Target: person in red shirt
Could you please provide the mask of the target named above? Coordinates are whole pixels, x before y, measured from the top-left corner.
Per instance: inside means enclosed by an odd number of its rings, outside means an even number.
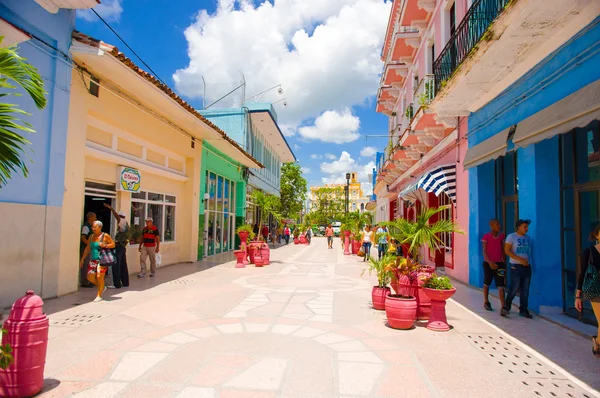
[[[261,234],[265,243],[266,241],[267,243],[269,234],[269,229],[267,225],[268,224],[263,224],[262,231],[261,229]]]
[[[325,234],[327,238],[328,247],[329,249],[333,249],[333,240],[334,232],[331,224],[328,224],[327,228],[326,226]]]
[[[491,230],[482,237],[482,244],[484,260],[483,266],[484,272],[484,284],[483,288],[484,296],[484,308],[489,311],[494,311],[489,301],[489,288],[494,280],[499,294],[502,308],[504,308],[505,302],[505,292],[504,292],[506,273],[506,266],[504,262],[503,247],[504,246],[505,234],[501,232],[501,227],[500,222],[496,219],[492,219],[489,223]]]
[[[141,253],[140,258],[141,271],[138,277],[142,278],[146,276],[146,259],[150,258],[150,269],[151,267],[150,277],[154,277],[156,270],[156,254],[159,250],[160,239],[158,229],[153,224],[153,219],[150,217],[146,217],[146,225],[143,230],[139,248],[139,252]]]

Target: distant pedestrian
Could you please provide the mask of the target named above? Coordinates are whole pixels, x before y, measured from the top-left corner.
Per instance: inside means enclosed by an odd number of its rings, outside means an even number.
[[[378,258],[380,261],[387,251],[388,247],[388,231],[387,226],[383,225],[378,228],[376,233],[379,237],[377,244],[378,244]]]
[[[496,218],[489,221],[490,228],[490,232],[486,233],[482,238],[482,247],[484,259],[483,265],[484,275],[484,283],[483,287],[484,299],[484,308],[489,311],[494,311],[489,301],[489,291],[492,281],[494,281],[498,290],[502,309],[505,305],[505,291],[504,291],[506,275],[506,267],[504,260],[503,248],[505,235],[501,231],[501,227],[500,223]]]
[[[280,224],[279,223],[277,230],[277,243],[280,244],[282,243],[283,231],[283,226]]]
[[[306,231],[305,236],[306,236],[307,242],[310,246],[311,242],[312,236],[312,228],[309,226]]]
[[[286,244],[286,245],[289,244],[290,237],[291,233],[291,231],[288,225],[286,223],[284,226],[283,233]]]
[[[591,337],[593,345],[592,350],[594,356],[600,359],[600,340],[597,339],[600,334],[600,224],[594,228],[589,237],[594,240],[596,244],[590,248],[583,251],[581,258],[581,270],[578,278],[575,299],[575,306],[579,312],[583,312],[583,304],[582,300],[587,300],[590,302],[597,321],[598,327],[597,335]]]
[[[508,292],[504,308],[501,313],[502,316],[506,316],[510,313],[512,302],[519,290],[520,309],[518,315],[530,319],[533,317],[528,310],[528,301],[532,271],[531,266],[531,256],[532,244],[531,239],[527,234],[531,221],[520,219],[516,223],[516,232],[511,234],[506,238],[505,249],[505,254],[509,257],[510,269],[510,280]]]
[[[159,251],[160,239],[157,227],[153,225],[153,219],[150,217],[146,217],[146,225],[143,230],[139,248],[140,256],[140,261],[141,271],[138,277],[141,278],[145,277],[147,268],[146,260],[150,259],[150,277],[154,277],[156,272],[156,255]]]
[[[92,223],[92,233],[89,239],[88,244],[82,255],[80,262],[80,268],[83,268],[85,262],[89,254],[89,261],[87,265],[87,278],[91,283],[97,287],[97,296],[93,302],[103,301],[102,295],[106,289],[104,278],[108,268],[109,263],[105,262],[105,258],[102,254],[103,249],[114,249],[115,243],[108,234],[102,232],[103,223],[97,220]],[[114,261],[114,254],[112,258]]]
[[[373,232],[371,229],[371,225],[367,225],[364,230],[362,236],[362,243],[364,254],[363,262],[364,261],[368,261],[370,258],[370,250],[372,245],[373,239]]]
[[[265,243],[268,242],[269,230],[269,228],[266,223],[264,223],[262,228],[261,233],[263,240]]]
[[[113,285],[106,287],[119,289],[120,287],[129,287],[129,276],[126,253],[131,234],[129,225],[127,221],[125,212],[121,211],[117,213],[108,203],[103,205],[110,210],[117,222],[117,231],[115,235],[116,249],[115,247],[116,261],[112,268]]]
[[[88,212],[86,215],[86,220],[82,227],[81,231],[80,240],[80,257],[82,256],[85,250],[89,243],[89,239],[92,234],[92,224],[97,218],[96,214],[92,212]],[[79,277],[80,287],[89,288],[95,287],[89,282],[87,276],[87,264],[89,261],[89,257],[84,260],[84,266],[80,268]]]
[[[333,242],[334,232],[331,224],[328,224],[328,225],[325,231],[325,234],[327,238],[328,247],[329,249],[333,249]]]

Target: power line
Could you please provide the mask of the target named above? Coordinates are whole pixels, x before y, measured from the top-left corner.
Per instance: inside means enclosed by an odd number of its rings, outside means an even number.
[[[110,24],[101,17],[96,10],[92,8],[91,11],[110,29],[128,49],[138,58],[141,62],[162,84],[167,85],[153,69],[139,56],[115,30],[110,26]]]

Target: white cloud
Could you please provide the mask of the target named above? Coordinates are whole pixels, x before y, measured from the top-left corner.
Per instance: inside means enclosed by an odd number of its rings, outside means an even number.
[[[374,147],[368,147],[370,146],[366,147],[365,147],[361,150],[360,155],[362,157],[371,157],[375,155],[377,151],[378,150]]]
[[[307,140],[319,140],[324,142],[340,144],[352,142],[356,140],[360,137],[358,130],[360,126],[360,119],[352,114],[348,108],[341,112],[333,111],[326,111],[316,118],[313,126],[305,126],[298,129],[299,135]]]
[[[311,154],[310,157],[312,159],[322,159],[323,157],[322,155],[316,154]]]
[[[324,155],[326,159],[333,160],[337,159],[337,156],[333,154],[328,153]]]
[[[293,149],[296,151],[300,150],[301,148],[298,144],[294,143],[293,145]]]
[[[122,13],[123,9],[121,4],[122,0],[103,0],[102,3],[94,7],[94,10],[104,19],[109,22],[114,21],[119,21]],[[87,10],[77,10],[77,16],[85,20],[90,22],[99,21],[98,17],[90,10],[86,9]]]
[[[307,174],[311,173],[311,169],[307,167],[301,167],[301,169],[302,173]]]
[[[372,192],[372,185],[367,176],[372,173],[372,171],[375,166],[375,162],[371,161],[366,164],[359,164],[348,152],[343,151],[338,159],[331,162],[325,162],[320,164],[320,171],[328,176],[322,178],[322,183],[329,184],[340,184],[346,182],[345,175],[348,172],[357,172],[358,176],[358,180],[361,184],[364,194],[368,194]]]
[[[366,98],[375,94],[381,70],[380,52],[388,20],[392,0],[219,0],[217,10],[213,15],[200,9],[193,24],[184,31],[188,46],[189,65],[173,73],[173,78],[180,93],[191,98],[200,98],[203,92],[202,75],[207,83],[207,103],[217,99],[240,84],[240,69],[244,74],[247,84],[245,93],[249,96],[281,83],[284,90],[283,96],[278,96],[275,90],[269,92],[260,100],[272,102],[285,97],[289,106],[276,105],[280,123],[298,126],[305,120],[314,118],[326,110],[338,110],[364,103]],[[227,106],[240,101],[241,89],[220,104]],[[293,135],[294,128],[287,128],[285,134]]]

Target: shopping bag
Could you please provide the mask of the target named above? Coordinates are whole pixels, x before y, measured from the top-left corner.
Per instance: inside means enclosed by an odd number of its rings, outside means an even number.
[[[160,267],[162,263],[162,257],[161,253],[157,253],[155,254],[155,258],[156,266],[159,267]]]

